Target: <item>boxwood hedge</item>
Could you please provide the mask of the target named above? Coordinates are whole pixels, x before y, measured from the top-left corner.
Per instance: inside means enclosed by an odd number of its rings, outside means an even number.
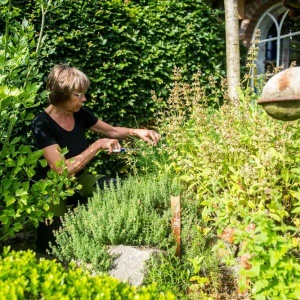
[[[72,264],[66,268],[59,263],[53,260],[41,259],[37,260],[34,253],[30,250],[26,251],[9,251],[9,248],[5,248],[3,253],[0,257],[0,300],[29,299],[46,299],[44,300],[57,299],[65,300],[72,299],[133,299],[150,299],[173,300],[176,298],[170,293],[164,294],[158,292],[157,288],[153,285],[137,288],[129,285],[109,276],[93,276]]]

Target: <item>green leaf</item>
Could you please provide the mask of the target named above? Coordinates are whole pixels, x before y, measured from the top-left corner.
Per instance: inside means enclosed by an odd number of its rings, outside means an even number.
[[[2,222],[2,224],[8,224],[9,219],[7,215],[6,217],[5,213],[4,215],[0,215],[0,222]]]
[[[299,213],[300,213],[300,207],[296,207],[296,208],[292,210],[292,213],[296,213],[294,214]]]
[[[182,175],[181,177],[180,175],[180,179],[186,182],[189,182],[193,180],[194,179],[190,176],[186,175]]]
[[[46,167],[48,164],[46,160],[44,159],[43,159],[39,160],[39,161],[42,167]]]
[[[5,209],[4,212],[7,217],[15,217],[16,214],[13,208],[9,208],[11,209]]]
[[[9,157],[9,158],[6,159],[6,164],[8,167],[12,167],[16,166],[16,164],[14,160]]]
[[[22,25],[25,27],[29,26],[28,25],[28,21],[24,18],[22,22]]]
[[[299,191],[295,192],[296,191],[290,191],[290,194],[295,198],[298,200],[300,200],[300,192]]]
[[[253,209],[256,207],[255,203],[253,201],[249,200],[247,203],[250,208]]]
[[[43,209],[46,211],[48,211],[50,207],[49,206],[46,202],[43,206]]]
[[[253,277],[257,277],[260,276],[261,272],[260,264],[256,263],[253,263],[251,269],[246,271],[247,275],[247,276],[255,278]]]
[[[300,191],[289,191],[290,194],[298,200],[300,200]]]
[[[14,223],[13,228],[14,231],[16,232],[20,231],[23,227],[21,223],[17,222],[18,223]]]
[[[10,140],[10,144],[15,144],[19,142],[21,138],[22,137],[15,137],[11,142]]]
[[[273,213],[269,213],[269,216],[273,219],[279,222],[281,221],[280,215],[279,217],[278,215]]]
[[[9,195],[5,196],[6,207],[7,206],[9,206],[13,204],[14,202],[15,204],[16,199],[10,195]]]
[[[259,294],[259,292],[267,287],[268,287],[269,283],[268,280],[262,279],[260,280],[259,280],[256,282],[255,283],[252,289],[253,289],[254,294]]]
[[[13,181],[12,179],[8,178],[4,178],[1,183],[2,183],[2,184],[5,190],[6,189],[7,190],[11,185]]]
[[[16,189],[15,195],[18,197],[24,196],[29,194],[28,193],[26,190],[22,189],[18,189],[17,191]]]
[[[269,251],[270,259],[270,266],[273,268],[277,263],[281,257],[281,256],[280,252],[271,250]]]
[[[27,165],[31,165],[36,162],[37,162],[40,157],[42,156],[44,151],[42,150],[38,150],[40,151],[36,151],[32,153],[31,152],[26,161],[26,163]]]
[[[26,158],[24,156],[20,155],[21,156],[18,156],[17,162],[19,167],[21,167],[25,162]]]

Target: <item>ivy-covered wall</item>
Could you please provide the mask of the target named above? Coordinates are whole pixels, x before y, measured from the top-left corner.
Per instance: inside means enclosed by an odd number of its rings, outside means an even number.
[[[100,118],[114,125],[129,126],[141,126],[153,121],[153,112],[157,108],[151,97],[152,90],[160,97],[167,99],[169,89],[172,83],[173,70],[175,66],[182,68],[187,79],[199,69],[205,74],[209,74],[218,78],[224,73],[225,65],[225,44],[223,19],[219,12],[210,8],[203,0],[171,0],[159,1],[150,0],[146,1],[130,0],[67,0],[60,3],[54,11],[49,11],[46,17],[45,31],[47,35],[44,46],[44,52],[54,46],[54,53],[49,51],[47,60],[43,61],[45,75],[49,72],[53,65],[60,63],[68,63],[84,71],[90,78],[92,83],[87,95],[88,101],[86,105],[92,109]],[[26,1],[14,0],[14,5],[18,5],[36,26],[39,32],[40,18],[36,5],[38,1],[30,0]]]

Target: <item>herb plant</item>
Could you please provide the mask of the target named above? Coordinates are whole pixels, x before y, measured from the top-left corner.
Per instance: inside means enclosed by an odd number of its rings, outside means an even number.
[[[212,246],[215,252],[222,257],[223,262],[231,266],[237,266],[239,288],[241,292],[248,291],[254,299],[279,299],[299,299],[300,266],[299,261],[299,232],[300,228],[299,215],[299,161],[298,154],[300,149],[299,134],[299,121],[283,122],[270,118],[256,102],[260,94],[255,94],[248,83],[250,76],[241,86],[239,103],[235,104],[225,99],[219,109],[215,109],[208,105],[206,91],[198,79],[201,73],[195,75],[194,83],[190,85],[180,79],[180,70],[175,70],[176,81],[170,96],[167,109],[158,113],[159,130],[163,138],[161,145],[155,152],[144,150],[143,156],[128,157],[130,164],[139,172],[145,171],[179,177],[184,190],[189,191],[201,207],[201,217],[205,224],[203,233],[208,231],[216,237]],[[228,228],[232,233],[230,244],[220,238]],[[247,268],[239,264],[245,254],[248,258]],[[215,96],[217,105],[220,100]],[[251,226],[254,230],[247,230]],[[258,83],[263,84],[264,79]]]
[[[107,187],[103,190],[98,190],[90,200],[86,206],[80,206],[65,216],[63,220],[63,226],[56,234],[57,246],[52,245],[52,251],[60,260],[68,260],[75,259],[80,260],[86,263],[92,263],[94,268],[100,270],[107,270],[110,265],[108,253],[107,255],[105,246],[123,244],[137,246],[155,246],[162,249],[172,246],[173,242],[171,235],[170,219],[171,221],[170,198],[175,193],[179,193],[179,188],[175,181],[169,181],[166,177],[156,181],[155,176],[149,177],[130,177],[122,181],[118,180],[116,186]]]

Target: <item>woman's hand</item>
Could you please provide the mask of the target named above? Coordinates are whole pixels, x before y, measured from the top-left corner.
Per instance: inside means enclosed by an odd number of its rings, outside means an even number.
[[[131,130],[130,134],[138,136],[145,141],[150,144],[156,146],[159,140],[159,134],[153,130],[141,129],[131,129]]]
[[[116,139],[111,139],[105,138],[103,139],[99,139],[96,141],[98,148],[99,146],[99,150],[102,149],[107,149],[109,154],[110,154],[114,151],[112,150],[117,150],[121,148],[121,145],[120,145],[118,140]]]

